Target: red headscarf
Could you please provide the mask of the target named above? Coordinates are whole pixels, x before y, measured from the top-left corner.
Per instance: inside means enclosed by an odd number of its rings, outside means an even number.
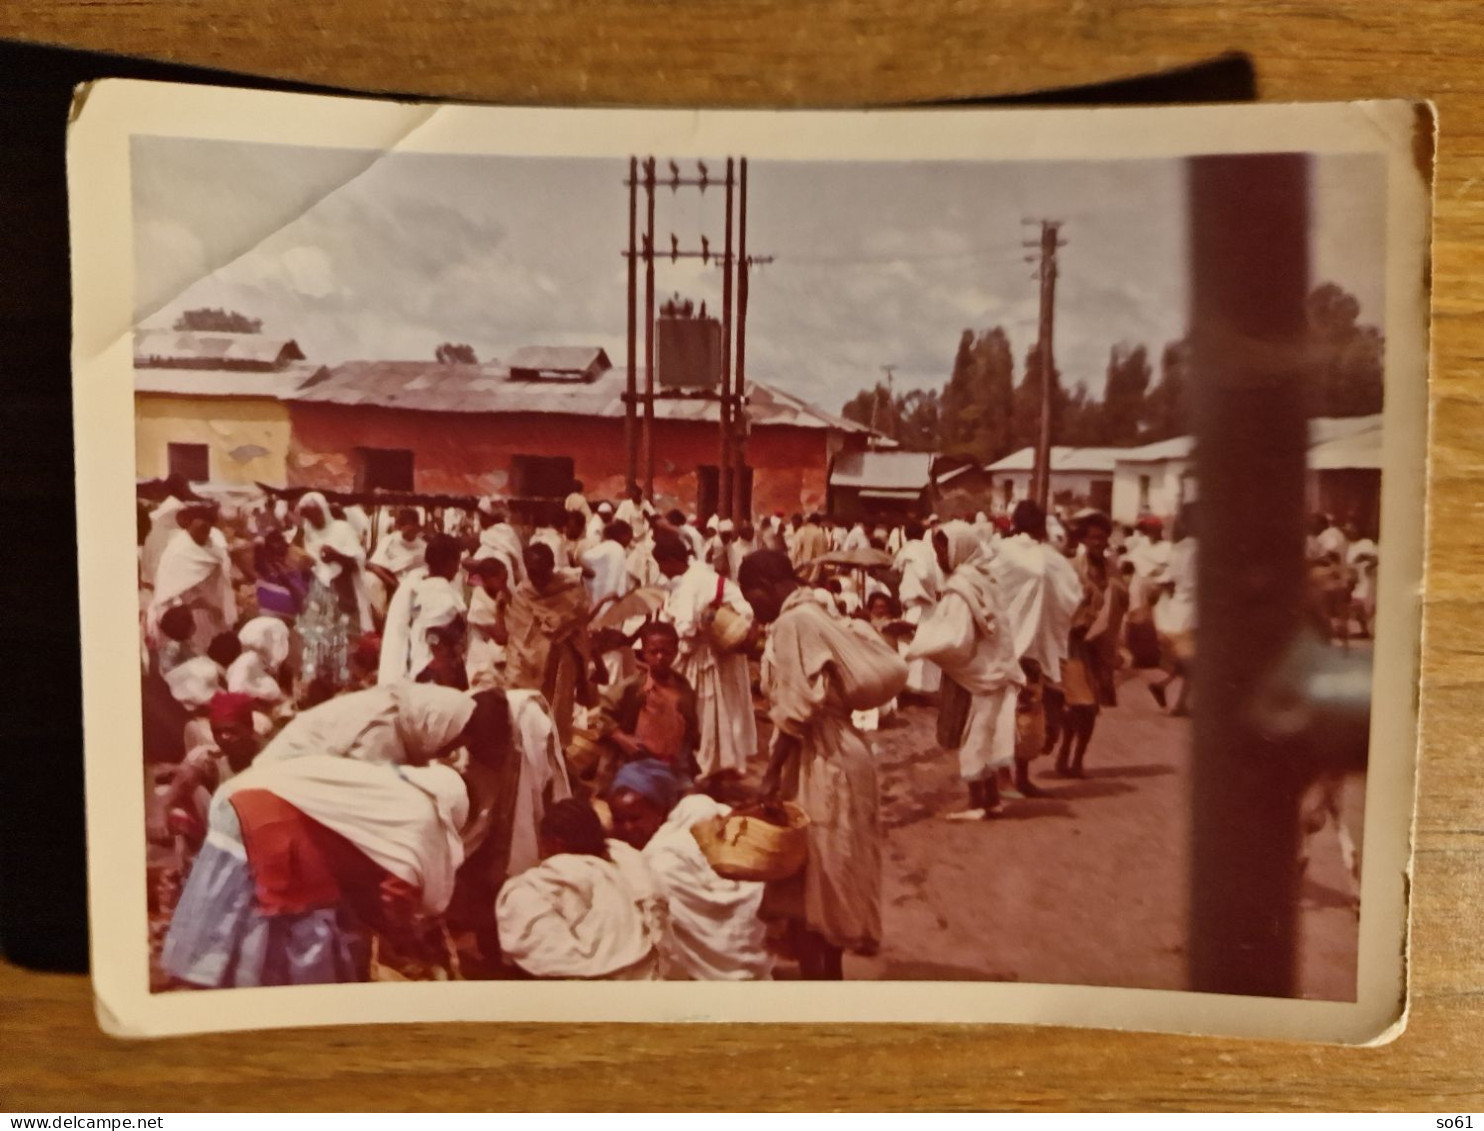
[[[211,699],[208,712],[211,725],[238,725],[252,727],[254,702],[252,697],[242,693],[218,692]]]

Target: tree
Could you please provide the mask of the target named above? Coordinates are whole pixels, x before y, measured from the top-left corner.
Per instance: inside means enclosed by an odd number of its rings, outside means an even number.
[[[1027,352],[1024,375],[1020,383],[1014,387],[1011,441],[1011,451],[1037,445],[1040,433],[1042,409],[1042,388],[1039,344],[1033,344]],[[1067,442],[1063,434],[1063,425],[1068,402],[1067,394],[1060,381],[1060,373],[1053,365],[1051,399],[1051,437],[1053,445]],[[1085,403],[1079,406],[1079,412],[1086,413]]]
[[[1126,344],[1114,345],[1110,353],[1102,403],[1096,423],[1097,436],[1093,443],[1110,446],[1128,446],[1139,443],[1141,424],[1146,414],[1146,395],[1152,375],[1146,349],[1142,344],[1131,348]]]
[[[435,353],[436,361],[442,364],[477,364],[478,360],[473,347],[467,344],[443,343],[438,346]]]
[[[1191,364],[1191,347],[1186,339],[1166,344],[1161,356],[1161,375],[1159,383],[1148,393],[1144,405],[1144,438],[1148,443],[1186,434],[1190,431],[1188,392]]]
[[[1343,417],[1374,414],[1381,411],[1384,387],[1384,338],[1376,326],[1359,324],[1360,306],[1358,300],[1336,284],[1325,283],[1313,289],[1307,300],[1309,335],[1316,370],[1314,415]]]
[[[1002,328],[996,327],[981,334],[966,329],[961,336],[952,373],[939,402],[943,427],[942,448],[944,452],[983,461],[995,460],[1009,451],[1014,397],[1013,357],[1008,338]]]
[[[260,319],[252,319],[240,313],[219,308],[199,308],[183,312],[174,323],[174,330],[183,332],[242,333],[256,334],[261,332],[262,323]]]

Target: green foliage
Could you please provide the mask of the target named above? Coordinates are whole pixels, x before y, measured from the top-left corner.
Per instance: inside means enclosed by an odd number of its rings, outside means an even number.
[[[883,383],[859,393],[843,407],[845,417],[879,429],[909,450],[936,451],[987,463],[1038,442],[1042,405],[1039,348],[1028,349],[1021,380],[1016,384],[1010,342],[1002,327],[980,332],[965,330],[960,337],[951,373],[941,392],[918,390],[894,397]],[[1083,382],[1067,388],[1059,372],[1052,372],[1051,439],[1056,445],[1128,447],[1189,433],[1189,393],[1194,377],[1191,345],[1184,339],[1166,344],[1160,355],[1157,384],[1147,347],[1123,342],[1111,347],[1102,398],[1094,397]],[[1359,301],[1333,283],[1317,286],[1308,299],[1309,334],[1315,373],[1313,415],[1339,417],[1371,414],[1381,411],[1385,342],[1377,327],[1359,323]]]
[[[260,333],[262,326],[261,319],[253,319],[235,311],[229,311],[219,308],[199,308],[183,312],[174,323],[174,330],[185,332],[236,333]]]
[[[435,352],[436,361],[441,364],[477,364],[478,360],[473,347],[467,344],[443,343],[438,346]]]

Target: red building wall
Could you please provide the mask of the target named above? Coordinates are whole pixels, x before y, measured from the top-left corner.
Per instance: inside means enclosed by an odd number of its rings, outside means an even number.
[[[507,492],[512,455],[565,456],[574,459],[574,472],[589,497],[616,499],[624,494],[625,462],[622,419],[544,414],[465,414],[416,412],[386,408],[290,403],[291,435],[287,466],[288,485],[344,490],[354,489],[356,467],[355,448],[410,449],[414,454],[414,489],[419,493],[480,495]],[[754,469],[753,512],[823,509],[832,442],[827,430],[773,425],[757,427],[747,441],[747,461]],[[715,423],[655,421],[655,496],[662,509],[675,505],[693,511],[697,497],[697,467],[718,462],[718,437]]]

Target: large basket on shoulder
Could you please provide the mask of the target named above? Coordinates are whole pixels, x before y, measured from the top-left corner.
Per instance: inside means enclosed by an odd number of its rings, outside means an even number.
[[[750,641],[752,624],[750,620],[729,607],[723,605],[708,610],[706,621],[707,637],[714,651],[719,654],[730,654],[744,650]]]
[[[791,801],[780,804],[788,824],[783,826],[753,810],[742,809],[701,822],[692,827],[692,834],[713,870],[725,878],[743,881],[778,881],[788,879],[800,872],[807,861],[809,817]]]

